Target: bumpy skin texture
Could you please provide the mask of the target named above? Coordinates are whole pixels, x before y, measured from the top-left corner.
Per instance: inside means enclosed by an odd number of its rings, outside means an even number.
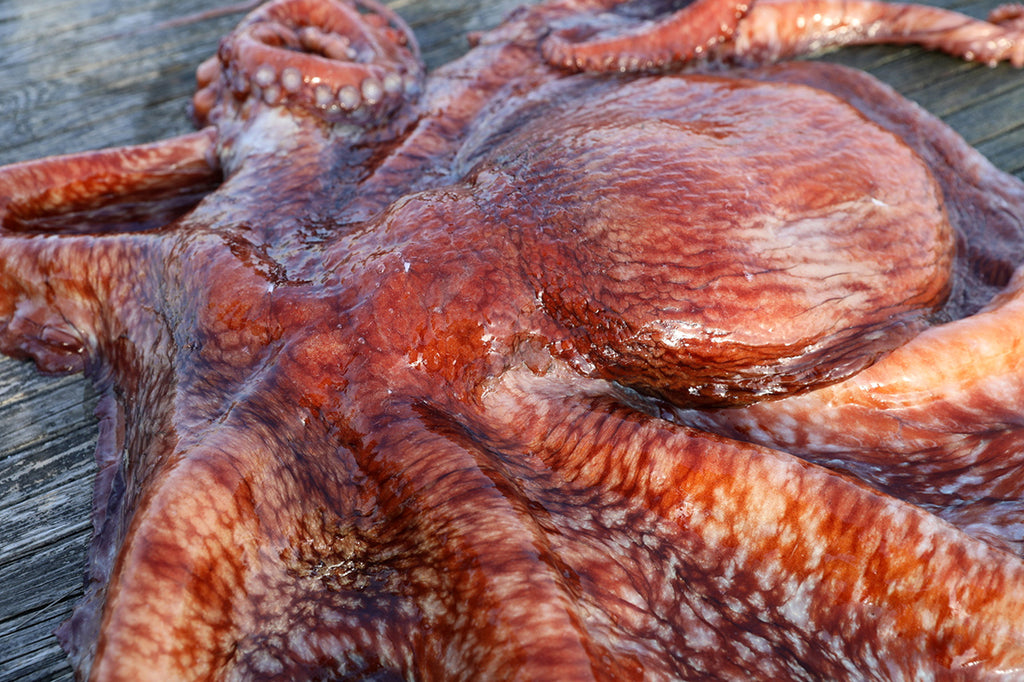
[[[81,677],[95,679],[778,679],[961,677],[1024,673],[1024,576],[1019,442],[1023,396],[1019,256],[1024,250],[1024,185],[992,167],[945,126],[862,73],[814,63],[754,65],[822,46],[874,40],[916,41],[966,57],[1022,63],[1019,10],[1006,7],[989,24],[928,8],[870,3],[700,2],[663,16],[652,7],[586,1],[549,3],[517,12],[466,56],[425,78],[410,33],[398,17],[369,1],[279,0],[253,12],[201,69],[194,109],[200,133],[154,144],[0,168],[0,342],[5,352],[34,359],[45,372],[86,371],[104,392],[88,596],[60,633]],[[747,66],[704,73],[679,65],[697,56]]]

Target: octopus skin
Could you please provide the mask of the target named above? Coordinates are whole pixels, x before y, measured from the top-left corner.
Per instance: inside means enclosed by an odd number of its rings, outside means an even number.
[[[681,9],[588,0],[550,2],[516,11],[462,58],[426,75],[411,31],[396,13],[369,0],[274,0],[248,15],[199,69],[193,112],[198,132],[163,141],[0,167],[0,349],[51,373],[86,372],[102,397],[87,597],[58,634],[81,679],[961,679],[1024,676],[1024,576],[1020,439],[1024,184],[996,169],[939,121],[863,73],[829,64],[778,61],[822,48],[864,42],[916,43],[980,62],[1024,63],[1023,11],[1006,6],[984,21],[912,4],[699,1]]]

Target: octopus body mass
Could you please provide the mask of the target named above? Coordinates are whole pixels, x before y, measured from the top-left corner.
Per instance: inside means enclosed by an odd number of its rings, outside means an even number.
[[[864,73],[835,65],[785,59],[829,47],[868,42],[918,43],[968,59],[1024,65],[1024,8],[1003,6],[985,22],[935,8],[860,0],[699,0],[682,8],[647,1],[555,0],[517,10],[461,58],[426,75],[413,34],[397,14],[372,0],[274,0],[250,13],[200,68],[192,111],[198,132],[163,141],[0,167],[0,349],[52,373],[85,372],[98,387],[101,425],[86,598],[58,634],[83,680],[253,679],[955,679],[1024,676],[1024,183],[998,170],[942,123]]]

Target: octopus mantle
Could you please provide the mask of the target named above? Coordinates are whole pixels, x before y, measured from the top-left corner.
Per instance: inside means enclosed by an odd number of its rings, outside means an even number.
[[[865,74],[836,66],[776,61],[831,45],[911,41],[969,59],[1024,64],[1024,11],[1004,6],[984,22],[934,8],[873,2],[700,0],[680,10],[608,0],[559,0],[517,11],[461,58],[426,77],[412,32],[396,14],[370,0],[276,0],[252,12],[200,69],[193,111],[199,132],[165,141],[0,168],[0,348],[52,372],[86,371],[103,395],[87,597],[58,633],[81,677],[96,680],[241,679],[887,679],[1024,674],[1024,184],[994,168],[943,124]]]

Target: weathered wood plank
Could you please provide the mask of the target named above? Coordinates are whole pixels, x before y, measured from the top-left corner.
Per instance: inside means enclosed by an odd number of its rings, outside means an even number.
[[[190,130],[185,112],[196,65],[215,50],[219,38],[242,16],[233,0],[42,0],[7,0],[0,4],[0,163],[102,147],[151,141]],[[0,359],[0,680],[70,679],[70,672],[51,633],[81,595],[84,555],[89,536],[88,513],[94,467],[90,458],[96,431],[92,413],[96,398],[86,382],[76,377],[44,378],[29,365]],[[1024,75],[1006,67],[991,69],[910,48],[864,47],[831,55],[827,58],[869,70],[951,122],[967,138],[1003,168],[1024,176]],[[436,66],[464,52],[466,32],[489,27],[518,3],[514,0],[478,4],[462,0],[397,0],[391,3],[417,30],[428,64]],[[983,16],[996,2],[945,2],[976,16]]]

